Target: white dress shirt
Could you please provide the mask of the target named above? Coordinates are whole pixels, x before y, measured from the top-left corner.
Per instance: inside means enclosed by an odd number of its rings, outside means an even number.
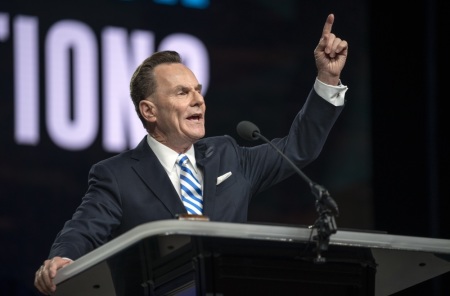
[[[176,164],[178,153],[166,146],[160,143],[153,138],[149,135],[147,135],[147,142],[164,168],[178,194],[181,199],[180,176],[180,166]],[[195,153],[193,144],[187,152],[183,153],[188,157],[189,161],[187,164],[196,177],[203,188],[203,179],[202,172],[198,168],[196,164]]]

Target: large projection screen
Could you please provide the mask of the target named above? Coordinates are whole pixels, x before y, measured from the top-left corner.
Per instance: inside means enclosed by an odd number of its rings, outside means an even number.
[[[369,229],[373,227],[371,169],[369,66],[367,11],[365,1],[300,1],[292,0],[276,1],[254,0],[226,1],[204,0],[143,0],[11,1],[0,2],[0,243],[3,250],[0,254],[0,281],[32,292],[34,272],[45,258],[56,234],[73,212],[87,188],[87,176],[90,166],[96,162],[132,147],[146,135],[138,120],[128,93],[128,83],[134,68],[152,52],[167,49],[177,50],[204,86],[204,94],[207,106],[206,121],[206,136],[229,134],[246,147],[260,143],[241,140],[236,133],[236,125],[243,120],[253,121],[267,138],[283,137],[311,89],[316,75],[313,53],[328,13],[335,13],[334,33],[350,42],[350,54],[341,81],[348,86],[347,105],[332,131],[319,158],[303,170],[311,179],[327,188],[339,206],[341,215],[337,219],[338,227]],[[250,222],[308,225],[313,224],[317,216],[309,186],[298,176],[294,176],[255,198],[250,207],[249,218]]]

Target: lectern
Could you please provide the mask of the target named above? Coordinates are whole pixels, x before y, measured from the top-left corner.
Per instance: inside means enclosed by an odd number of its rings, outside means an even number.
[[[55,280],[57,287],[56,296],[135,296],[166,295],[176,296],[199,295],[211,296],[246,295],[370,295],[378,296],[389,295],[450,271],[450,240],[339,230],[331,236],[328,249],[320,255],[326,260],[316,260],[314,236],[316,230],[305,227],[196,221],[164,220],[141,225],[80,258],[70,265],[60,270]]]

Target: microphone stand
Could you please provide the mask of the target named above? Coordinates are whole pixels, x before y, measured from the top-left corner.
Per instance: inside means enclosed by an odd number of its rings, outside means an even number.
[[[319,185],[314,182],[307,176],[287,157],[271,142],[258,131],[253,131],[253,137],[261,139],[273,147],[295,170],[309,185],[312,193],[316,198],[315,206],[319,216],[312,227],[317,229],[317,234],[313,238],[316,242],[316,257],[314,260],[315,263],[323,263],[327,260],[322,256],[322,252],[327,250],[329,245],[330,236],[337,232],[337,226],[334,217],[339,215],[338,206],[329,193],[322,185]]]
[[[319,214],[319,218],[317,219],[312,227],[317,229],[317,235],[313,237],[316,241],[316,258],[313,260],[317,263],[322,263],[327,262],[325,258],[321,256],[321,252],[328,250],[329,241],[331,234],[337,233],[337,226],[335,220],[335,215],[338,216],[337,208],[332,207],[334,202],[328,191],[321,185],[316,184],[312,182],[309,184],[312,192],[316,198],[316,210]]]

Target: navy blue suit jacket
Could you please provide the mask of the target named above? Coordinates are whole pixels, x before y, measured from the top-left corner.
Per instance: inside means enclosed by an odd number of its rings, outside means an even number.
[[[76,259],[112,239],[143,223],[164,219],[174,219],[178,213],[187,213],[167,174],[148,144],[145,137],[136,148],[99,162],[92,167],[89,174],[89,185],[86,193],[71,220],[67,221],[57,237],[51,249],[49,258],[58,256]],[[230,136],[206,137],[195,144],[197,165],[204,173],[204,214],[213,221],[236,222],[246,222],[249,203],[253,196],[292,175],[294,171],[284,159],[267,143],[253,147],[240,147]],[[329,133],[343,107],[336,107],[321,98],[312,90],[306,102],[294,120],[287,137],[271,140],[282,151],[300,168],[304,167],[318,156]],[[228,172],[232,173],[230,177],[216,186],[218,177]]]

